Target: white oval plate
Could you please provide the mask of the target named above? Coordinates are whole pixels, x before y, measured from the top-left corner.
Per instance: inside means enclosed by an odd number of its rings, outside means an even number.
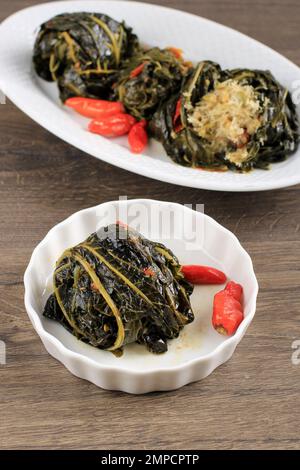
[[[106,13],[118,20],[124,20],[131,26],[142,42],[155,46],[163,47],[172,45],[183,49],[187,58],[195,62],[205,59],[210,59],[220,63],[223,68],[247,67],[251,68],[270,69],[278,80],[291,90],[294,83],[299,89],[300,71],[298,67],[276,52],[262,44],[238,32],[203,18],[168,8],[134,2],[120,1],[61,1],[31,7],[13,15],[0,25],[0,88],[19,108],[41,125],[60,138],[91,155],[124,169],[159,180],[180,185],[198,188],[228,191],[260,191],[289,186],[300,182],[300,150],[284,162],[273,165],[271,171],[255,170],[249,174],[222,173],[197,170],[180,166],[172,162],[166,155],[161,145],[152,140],[145,155],[136,156],[130,153],[126,145],[126,139],[110,140],[86,132],[87,120],[76,116],[61,105],[55,84],[49,84],[37,78],[32,68],[32,50],[35,37],[41,23],[58,13],[77,11],[93,11]]]
[[[88,380],[105,389],[120,390],[135,394],[175,389],[186,384],[203,378],[210,374],[215,368],[229,359],[245,333],[255,314],[258,286],[250,257],[233,234],[206,215],[178,204],[149,200],[131,200],[110,202],[78,212],[53,228],[34,251],[24,277],[25,291],[25,306],[31,321],[48,352],[66,366],[74,375]],[[245,317],[235,334],[231,337],[220,336],[213,328],[211,322],[213,296],[222,286],[196,286],[191,298],[196,320],[184,328],[179,337],[168,342],[168,351],[160,356],[149,353],[143,345],[133,344],[125,346],[123,357],[117,358],[112,353],[97,349],[78,340],[60,325],[43,317],[42,313],[45,302],[52,290],[51,279],[56,260],[66,248],[78,243],[83,240],[98,227],[115,222],[116,218],[125,221],[151,239],[160,241],[173,250],[182,264],[200,264],[211,265],[224,271],[232,279],[242,284],[244,288],[244,307]],[[184,226],[184,233],[180,232]]]

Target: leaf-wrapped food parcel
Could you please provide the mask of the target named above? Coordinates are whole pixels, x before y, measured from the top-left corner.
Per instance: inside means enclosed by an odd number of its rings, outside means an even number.
[[[218,64],[205,60],[196,67],[185,81],[180,92],[172,96],[170,100],[162,105],[153,117],[149,129],[155,137],[162,142],[168,155],[177,163],[187,166],[226,170],[248,171],[254,168],[267,168],[269,163],[281,161],[289,154],[296,150],[299,140],[297,114],[289,92],[275,80],[271,73],[266,71],[242,69],[222,70]]]
[[[189,299],[193,288],[184,278],[181,272],[179,263],[174,254],[163,245],[150,241],[134,230],[119,224],[112,224],[91,235],[83,242],[65,251],[57,262],[53,278],[54,292],[49,298],[44,309],[45,316],[59,322],[80,339],[98,348],[117,352],[126,344],[134,342],[145,344],[149,350],[155,353],[161,353],[167,351],[167,340],[177,337],[181,329],[194,318]]]
[[[151,118],[153,114],[161,102],[166,99],[179,90],[181,85],[183,76],[186,74],[188,66],[181,58],[175,56],[171,50],[165,49],[160,49],[156,47],[145,51],[140,51],[128,60],[120,74],[119,79],[115,86],[115,97],[123,102],[129,113],[139,119],[146,118]]]
[[[48,81],[58,81],[62,102],[74,95],[107,98],[111,90],[111,85],[116,79],[116,75],[122,61],[131,56],[138,46],[137,38],[124,23],[120,23],[106,15],[97,13],[79,12],[78,13],[60,14],[42,24],[35,42],[33,60],[36,72],[39,76]]]

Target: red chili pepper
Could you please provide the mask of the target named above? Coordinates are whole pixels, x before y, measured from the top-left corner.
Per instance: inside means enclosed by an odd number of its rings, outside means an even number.
[[[177,133],[181,131],[183,127],[181,120],[181,98],[179,98],[176,104],[175,112],[173,118],[173,127],[175,132]]]
[[[151,269],[153,268],[147,267],[149,268],[144,268],[143,271],[146,276],[150,276],[151,277],[155,276],[155,272]]]
[[[134,69],[130,72],[130,78],[134,78],[138,76],[143,70],[145,66],[145,62],[139,65]]]
[[[120,113],[110,116],[106,116],[100,119],[93,120],[89,123],[88,130],[91,132],[107,137],[116,137],[121,136],[127,134],[135,123],[136,122],[135,118],[128,114]]]
[[[225,290],[231,294],[236,300],[240,301],[242,297],[243,291],[243,289],[241,285],[233,281],[229,281],[226,285]]]
[[[177,59],[181,59],[183,54],[183,53],[182,49],[174,47],[168,47],[167,50],[171,52]]]
[[[193,284],[223,284],[226,280],[226,275],[221,271],[212,267],[207,266],[195,265],[186,265],[181,267],[181,271],[186,279]]]
[[[136,153],[141,153],[143,151],[147,144],[148,140],[147,132],[146,132],[145,128],[147,124],[145,120],[142,120],[133,125],[128,135],[128,141],[131,152]]]
[[[122,103],[117,101],[110,101],[93,99],[81,97],[73,97],[66,100],[65,103],[66,106],[70,107],[83,116],[95,119],[100,118],[104,116],[109,116],[125,112],[124,107]]]
[[[226,335],[230,335],[234,334],[244,317],[242,305],[242,295],[243,291],[242,286],[232,281],[230,281],[223,290],[214,295],[212,323],[215,329],[221,334]]]

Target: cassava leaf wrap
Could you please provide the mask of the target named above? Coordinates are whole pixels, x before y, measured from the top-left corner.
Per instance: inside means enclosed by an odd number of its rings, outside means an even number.
[[[181,59],[175,57],[174,53],[167,49],[152,48],[145,52],[141,51],[126,61],[124,68],[121,72],[117,83],[115,87],[115,97],[123,102],[129,113],[139,119],[143,118],[150,119],[162,100],[165,100],[180,89],[183,77],[186,73],[187,69],[186,63]],[[133,72],[139,69],[138,74]]]
[[[57,262],[53,278],[54,292],[49,298],[44,309],[44,316],[59,322],[80,339],[96,347],[113,351],[118,351],[125,345],[136,341],[145,344],[149,350],[155,353],[161,353],[167,351],[167,340],[177,337],[181,329],[194,318],[189,298],[193,288],[184,278],[180,271],[180,265],[174,254],[163,245],[152,242],[132,229],[115,223],[91,235],[82,243],[65,251]]]
[[[136,37],[124,23],[120,23],[106,15],[96,13],[78,12],[80,13],[60,14],[42,24],[35,43],[33,58],[35,70],[40,77],[48,81],[58,81],[62,102],[72,96],[82,96],[108,98],[111,91],[111,86],[114,82],[119,68],[122,61],[132,55],[138,47],[138,42]]]
[[[266,169],[270,163],[282,161],[288,155],[295,151],[299,142],[298,123],[296,111],[289,92],[277,82],[270,72],[266,71],[242,69],[228,70],[222,70],[218,64],[210,61],[200,62],[183,83],[181,91],[170,98],[167,102],[163,103],[155,114],[150,124],[150,131],[154,137],[161,141],[167,153],[175,162],[185,166],[224,170],[249,171],[254,167]],[[244,90],[252,95],[258,109],[256,118],[258,123],[256,131],[249,135],[248,128],[244,126],[245,141],[238,146],[228,138],[225,148],[216,150],[216,140],[204,138],[196,129],[192,122],[192,117],[197,105],[201,111],[201,103],[207,100],[208,95],[214,93],[220,86],[224,88],[227,84],[236,87],[239,92]],[[180,109],[180,126],[175,131],[174,120],[176,106],[179,102]],[[238,162],[236,150],[243,153],[243,157]],[[211,106],[214,111],[217,106]],[[199,114],[201,121],[201,112]]]

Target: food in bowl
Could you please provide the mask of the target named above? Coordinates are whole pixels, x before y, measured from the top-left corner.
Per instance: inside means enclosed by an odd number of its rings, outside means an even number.
[[[167,341],[177,337],[186,324],[191,323],[194,317],[189,298],[194,288],[181,273],[179,261],[173,253],[162,244],[152,242],[133,229],[118,223],[102,228],[81,243],[64,251],[57,262],[53,277],[53,292],[48,299],[44,311],[44,316],[60,323],[79,339],[93,346],[120,354],[126,344],[137,342],[146,346],[151,352],[159,354],[168,350]]]

